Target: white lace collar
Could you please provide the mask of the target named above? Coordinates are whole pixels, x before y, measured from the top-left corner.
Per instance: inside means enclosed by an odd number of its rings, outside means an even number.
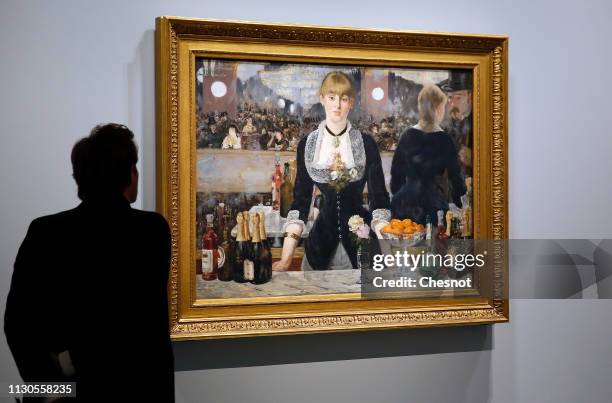
[[[325,121],[323,121],[316,130],[309,134],[306,141],[304,158],[307,171],[313,180],[320,183],[327,183],[330,179],[330,173],[327,168],[315,163],[322,160],[320,153],[322,149],[321,145],[325,136]],[[362,179],[365,172],[366,158],[362,135],[357,129],[353,128],[349,121],[347,125],[348,138],[350,142],[350,152],[352,159],[352,164],[357,170],[356,178],[351,181],[357,181]]]

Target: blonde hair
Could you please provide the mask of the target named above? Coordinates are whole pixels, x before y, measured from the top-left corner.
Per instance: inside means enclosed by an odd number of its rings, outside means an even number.
[[[332,71],[326,75],[321,84],[320,91],[320,95],[323,96],[327,94],[337,94],[341,96],[347,95],[351,98],[355,98],[355,94],[352,81],[348,75],[340,71]]]
[[[439,122],[436,121],[436,112],[440,106],[442,104],[446,103],[447,97],[439,87],[433,84],[426,84],[418,94],[418,101],[419,123],[424,131],[431,131]]]

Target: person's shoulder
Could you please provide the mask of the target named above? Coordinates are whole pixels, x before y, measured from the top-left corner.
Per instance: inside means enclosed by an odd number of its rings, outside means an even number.
[[[131,211],[133,216],[137,218],[140,221],[164,227],[168,227],[168,223],[164,216],[156,212],[148,211],[132,208]]]
[[[366,154],[368,154],[374,152],[379,152],[378,146],[375,140],[369,134],[361,133],[360,133]]]
[[[131,213],[132,218],[131,223],[131,227],[138,236],[140,238],[152,240],[153,239],[170,239],[170,230],[168,222],[161,214],[154,212],[141,210],[132,208]]]
[[[406,128],[401,132],[400,137],[401,138],[405,136],[417,136],[422,135],[425,133],[423,131],[413,126],[411,126]]]
[[[455,147],[454,144],[453,140],[451,136],[448,132],[442,130],[435,133],[436,134],[438,139],[445,145],[449,147]]]
[[[302,136],[298,143],[298,150],[303,150],[305,147],[308,141],[308,139],[312,137],[313,138],[317,135],[318,131],[318,129],[315,129],[309,133]]]
[[[38,229],[57,226],[65,226],[68,222],[73,221],[78,218],[78,207],[75,208],[51,214],[38,217],[31,221],[30,228]]]
[[[372,144],[376,145],[376,143],[372,136],[366,133],[362,132],[357,129],[353,129],[356,131],[360,134],[363,142],[365,146],[371,146]]]
[[[396,150],[400,150],[404,148],[408,147],[411,142],[414,141],[415,137],[418,136],[418,130],[413,128],[414,127],[407,127],[400,133]]]

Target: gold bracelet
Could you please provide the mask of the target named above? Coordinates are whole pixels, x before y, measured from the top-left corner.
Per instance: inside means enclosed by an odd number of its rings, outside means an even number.
[[[301,239],[301,237],[294,233],[286,232],[283,234],[283,238],[285,238],[289,237],[294,239],[299,242]]]

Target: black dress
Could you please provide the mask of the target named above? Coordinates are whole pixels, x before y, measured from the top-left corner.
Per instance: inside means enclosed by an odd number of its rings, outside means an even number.
[[[392,213],[394,218],[409,218],[421,224],[425,224],[428,215],[434,224],[437,210],[442,210],[446,213],[449,208],[448,203],[449,197],[458,207],[462,206],[460,197],[466,193],[466,188],[459,164],[455,145],[449,136],[443,131],[427,133],[415,128],[410,128],[403,132],[393,158],[391,171]]]
[[[305,241],[305,253],[311,267],[316,270],[327,270],[337,246],[341,241],[349,257],[353,268],[357,268],[356,254],[357,248],[349,237],[348,219],[353,215],[360,215],[369,226],[371,222],[373,213],[383,214],[388,221],[390,202],[385,185],[380,154],[374,140],[355,129],[349,129],[349,137],[358,176],[340,191],[336,191],[329,183],[329,174],[327,170],[317,169],[312,166],[318,137],[324,135],[321,127],[300,140],[297,151],[297,173],[294,191],[294,200],[290,210],[298,210],[300,220],[306,224],[313,193],[313,186],[317,186],[322,196],[319,214]],[[362,206],[362,194],[367,183],[369,210]],[[376,237],[372,231],[370,237]]]

